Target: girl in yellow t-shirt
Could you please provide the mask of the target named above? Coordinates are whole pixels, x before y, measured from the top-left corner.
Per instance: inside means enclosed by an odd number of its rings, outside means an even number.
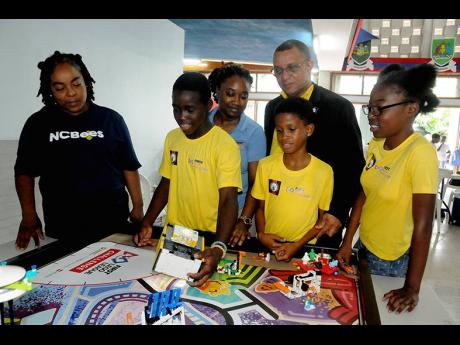
[[[265,246],[274,252],[277,260],[290,260],[307,242],[314,244],[320,229],[315,227],[318,219],[324,212],[329,210],[333,189],[333,171],[329,165],[307,152],[306,144],[308,137],[312,135],[314,128],[313,119],[315,115],[309,102],[301,98],[289,98],[282,101],[275,111],[275,122],[278,141],[283,152],[271,155],[259,161],[254,184],[251,195],[257,200],[256,218],[257,239]]]
[[[404,286],[400,289],[388,291],[384,296],[390,311],[400,312],[406,309],[411,312],[417,305],[419,291],[429,249],[438,179],[438,162],[435,149],[422,135],[414,132],[412,127],[415,117],[421,112],[425,113],[433,111],[440,101],[431,91],[435,84],[436,72],[432,65],[425,64],[406,71],[400,65],[390,65],[380,74],[378,80],[371,93],[369,105],[363,105],[363,112],[367,115],[374,137],[369,146],[366,163],[361,176],[362,189],[353,208],[347,230],[337,257],[348,261],[351,253],[353,236],[360,225],[360,238],[356,246],[368,261],[371,274],[399,277],[405,277]]]

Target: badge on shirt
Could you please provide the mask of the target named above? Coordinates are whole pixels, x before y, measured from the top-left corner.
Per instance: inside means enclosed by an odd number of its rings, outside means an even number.
[[[269,193],[271,193],[275,195],[278,195],[279,193],[281,182],[282,181],[280,181],[269,179]]]
[[[179,152],[170,150],[170,158],[171,164],[176,165],[177,165],[178,153]]]
[[[375,158],[374,154],[373,154],[370,160],[366,166],[366,170],[368,170],[374,166],[376,162],[376,158]]]

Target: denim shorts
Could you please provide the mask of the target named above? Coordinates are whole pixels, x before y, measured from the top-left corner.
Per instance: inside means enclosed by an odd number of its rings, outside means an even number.
[[[409,260],[409,250],[406,251],[402,256],[397,259],[393,261],[384,260],[378,257],[372,253],[364,246],[360,240],[358,240],[354,247],[359,250],[359,255],[363,256],[367,259],[369,272],[370,274],[386,276],[395,277],[405,277],[407,272]]]

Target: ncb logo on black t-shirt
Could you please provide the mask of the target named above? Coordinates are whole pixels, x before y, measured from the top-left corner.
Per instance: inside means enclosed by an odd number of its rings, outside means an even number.
[[[90,141],[93,137],[97,137],[102,138],[104,137],[103,131],[100,131],[88,130],[83,132],[71,131],[57,131],[53,133],[50,133],[49,141],[51,142],[66,139],[75,139],[84,138]]]

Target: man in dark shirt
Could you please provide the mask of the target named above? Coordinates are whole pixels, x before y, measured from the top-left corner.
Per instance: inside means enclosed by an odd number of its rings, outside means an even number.
[[[311,82],[310,74],[313,66],[308,47],[302,42],[297,40],[287,40],[275,49],[273,60],[273,72],[282,90],[281,95],[269,102],[266,107],[265,114],[265,133],[267,141],[267,154],[281,152],[276,136],[274,119],[275,109],[282,99],[289,97],[300,97],[310,101],[316,112],[315,131],[308,141],[308,151],[331,166],[334,172],[334,189],[330,209],[319,222],[317,226],[322,228],[316,245],[321,246],[338,248],[342,239],[342,231],[346,223],[351,208],[358,194],[360,183],[359,178],[365,162],[363,152],[361,134],[357,121],[353,105],[346,99],[334,93]],[[325,234],[329,236],[321,236]]]

